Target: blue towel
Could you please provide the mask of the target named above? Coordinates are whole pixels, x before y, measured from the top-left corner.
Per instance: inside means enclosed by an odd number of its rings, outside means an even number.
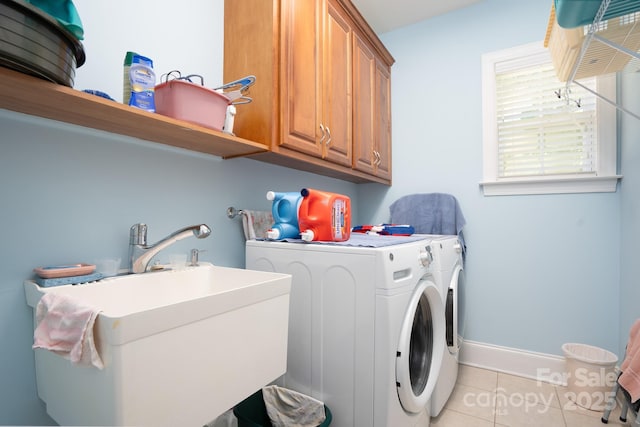
[[[463,235],[462,230],[466,222],[457,200],[453,195],[441,193],[425,193],[403,196],[390,205],[391,223],[404,224],[412,225],[415,229],[415,233],[424,234],[457,235],[464,249],[466,247]]]

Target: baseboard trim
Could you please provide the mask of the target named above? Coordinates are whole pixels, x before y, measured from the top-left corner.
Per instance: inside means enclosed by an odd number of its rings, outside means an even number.
[[[472,341],[464,341],[460,350],[460,357],[459,362],[463,364],[529,378],[557,385],[566,385],[565,370],[565,357],[483,343]]]

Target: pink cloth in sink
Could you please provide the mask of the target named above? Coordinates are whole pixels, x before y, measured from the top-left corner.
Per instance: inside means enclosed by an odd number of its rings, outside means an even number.
[[[95,309],[74,298],[64,295],[53,293],[46,293],[40,300],[36,308],[36,320],[37,326],[34,332],[34,341],[33,348],[40,348],[49,350],[61,355],[75,364],[91,366],[91,365],[103,370],[104,365],[95,345],[94,334],[94,324],[100,310]]]

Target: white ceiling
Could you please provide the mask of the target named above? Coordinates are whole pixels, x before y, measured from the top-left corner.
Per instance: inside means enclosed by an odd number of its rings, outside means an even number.
[[[466,7],[482,0],[368,0],[351,0],[378,35],[383,33],[461,8]]]

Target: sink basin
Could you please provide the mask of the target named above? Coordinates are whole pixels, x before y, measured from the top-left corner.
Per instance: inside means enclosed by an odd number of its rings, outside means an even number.
[[[94,283],[43,288],[29,280],[24,282],[27,303],[34,309],[44,293],[53,292],[73,296],[100,309],[94,329],[96,346],[105,365],[105,369],[74,365],[59,355],[42,349],[35,350],[38,395],[46,404],[49,415],[61,425],[140,425],[168,426],[185,425],[202,426],[284,373],[286,369],[288,319],[291,276],[284,274],[220,267],[203,262],[197,267],[107,278]]]

